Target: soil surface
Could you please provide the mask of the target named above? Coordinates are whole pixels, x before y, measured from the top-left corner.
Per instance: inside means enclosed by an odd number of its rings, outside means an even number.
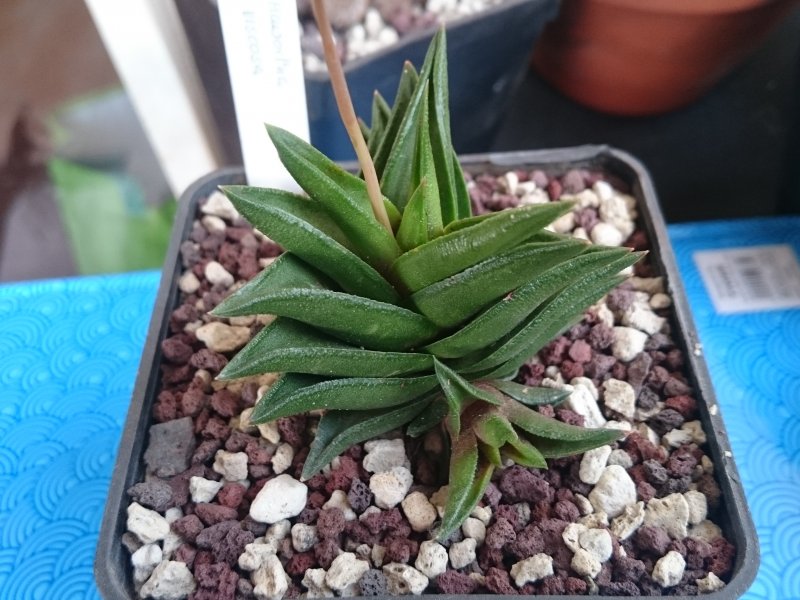
[[[135,585],[141,597],[186,597],[203,600],[435,593],[686,595],[719,589],[731,574],[736,551],[720,530],[720,492],[706,448],[697,399],[689,382],[682,349],[673,341],[671,300],[647,259],[635,265],[631,278],[588,311],[582,321],[551,342],[519,372],[519,382],[566,388],[572,392],[562,406],[539,408],[542,413],[576,425],[616,427],[627,433],[620,441],[577,457],[549,461],[547,471],[511,466],[498,471],[478,507],[458,531],[442,544],[431,539],[444,502],[447,459],[438,429],[419,440],[405,440],[400,432],[353,447],[304,483],[299,478],[318,417],[295,416],[257,427],[249,423],[249,412],[277,375],[220,383],[213,378],[231,358],[270,318],[215,319],[205,314],[279,255],[282,250],[244,221],[222,195],[217,192],[203,203],[188,240],[182,244],[181,301],[171,314],[169,336],[162,341],[162,386],[155,404],[145,460],[148,476],[129,490],[128,531],[122,540],[131,552]],[[576,200],[575,210],[553,224],[555,230],[600,242],[647,249],[648,241],[636,221],[636,205],[622,183],[594,172],[574,170],[555,178],[537,170],[469,177],[474,213],[563,198]]]

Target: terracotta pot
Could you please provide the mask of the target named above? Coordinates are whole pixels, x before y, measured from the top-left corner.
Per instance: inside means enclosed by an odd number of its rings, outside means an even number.
[[[643,115],[664,112],[688,104],[706,92],[746,56],[792,8],[798,5],[798,0],[564,0],[560,16],[548,25],[535,48],[533,64],[543,78],[567,96],[585,105],[602,111],[624,115]]]

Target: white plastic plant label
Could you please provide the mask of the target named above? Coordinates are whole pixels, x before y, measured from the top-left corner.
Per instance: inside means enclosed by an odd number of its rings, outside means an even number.
[[[298,190],[297,186],[279,161],[276,151],[264,128],[266,123],[279,126],[308,141],[309,131],[296,2],[284,0],[218,0],[221,22],[246,175],[249,183],[253,185]]]
[[[785,309],[800,307],[800,265],[791,245],[781,244],[695,252],[693,258],[716,310],[720,314],[726,314]]]

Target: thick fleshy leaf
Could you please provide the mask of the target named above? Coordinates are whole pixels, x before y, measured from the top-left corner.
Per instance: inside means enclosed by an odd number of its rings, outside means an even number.
[[[290,397],[296,392],[304,388],[310,387],[325,380],[323,378],[315,376],[302,374],[286,373],[279,378],[271,387],[267,393],[256,404],[250,418],[251,422],[255,424],[261,424],[272,420],[269,416],[269,403],[263,403],[264,398],[269,395],[274,402],[281,402]]]
[[[496,411],[492,411],[478,417],[473,423],[472,428],[478,439],[486,444],[495,448],[500,448],[505,444],[518,439],[518,436],[513,427],[506,417]]]
[[[576,455],[601,446],[613,443],[624,435],[621,431],[610,429],[597,429],[590,431],[601,432],[590,438],[576,441],[556,440],[544,438],[533,435],[528,436],[530,441],[545,458],[558,458]]]
[[[318,409],[335,410],[368,410],[393,407],[404,404],[429,392],[438,384],[434,375],[418,377],[392,378],[348,378],[327,380],[299,389],[287,396],[271,389],[257,404],[259,419],[272,420]]]
[[[503,460],[499,448],[491,446],[479,441],[479,454],[494,467],[501,468],[503,465]]]
[[[222,189],[234,205],[253,225],[287,250],[294,253],[305,261],[322,270],[345,290],[374,299],[389,302],[395,302],[399,299],[396,291],[378,272],[352,251],[344,233],[328,215],[323,207],[304,197],[282,191],[243,186],[227,186]]]
[[[525,241],[541,228],[571,209],[571,203],[551,203],[517,208],[499,212],[469,228],[458,230],[437,238],[400,256],[392,266],[392,273],[413,293],[433,283],[455,274],[488,258],[511,248]]]
[[[385,433],[399,427],[412,420],[426,407],[426,403],[412,402],[405,405],[390,409],[358,411],[330,411],[324,414],[320,420],[314,440],[311,445],[310,451],[303,468],[302,477],[308,479],[346,449],[356,444]]]
[[[435,238],[442,234],[443,227],[442,220],[442,211],[440,201],[440,185],[437,179],[437,173],[433,148],[431,146],[431,138],[428,126],[429,107],[427,99],[423,104],[423,108],[420,115],[419,129],[413,175],[413,179],[415,186],[426,180],[427,185],[423,189],[423,193],[427,230],[427,240]]]
[[[460,220],[466,219],[472,216],[472,210],[471,201],[463,171],[460,164],[457,154],[453,151],[452,156],[454,189],[456,201],[457,213],[457,219]],[[452,221],[454,224],[456,221]]]
[[[414,67],[410,62],[406,61],[403,66],[398,88],[392,108],[390,117],[382,135],[377,149],[373,155],[373,160],[378,177],[382,176],[387,160],[418,83],[419,77]]]
[[[418,437],[440,423],[447,415],[450,410],[447,401],[439,393],[433,398],[430,403],[407,427],[406,434],[412,438]]]
[[[404,252],[412,249],[428,241],[428,227],[426,205],[428,195],[426,192],[427,184],[427,180],[423,179],[412,195],[405,209],[396,238],[399,245]]]
[[[463,369],[464,372],[474,372],[497,367],[506,363],[509,367],[519,366],[532,356],[553,338],[576,322],[588,307],[627,278],[621,275],[598,279],[590,277],[565,289],[549,301],[526,322],[520,329],[498,344],[494,350],[490,348],[488,356]]]
[[[373,350],[400,351],[419,345],[436,333],[436,328],[423,316],[404,308],[373,300],[309,285],[305,287],[280,287],[273,284],[274,279],[268,276],[277,270],[274,265],[261,277],[257,278],[222,302],[212,313],[217,316],[227,317],[260,314],[270,314],[293,319],[312,325],[344,341]]]
[[[462,523],[479,501],[488,485],[494,467],[487,462],[478,469],[479,457],[477,440],[473,432],[469,430],[465,430],[462,435],[455,439],[451,451],[448,488],[448,495],[441,524],[437,534],[438,539],[445,539]]]
[[[391,109],[385,100],[379,92],[375,90],[373,98],[370,133],[368,141],[368,148],[370,155],[374,155],[382,139],[386,127],[391,116]]]
[[[568,424],[543,415],[512,400],[507,400],[500,409],[514,425],[521,429],[538,438],[568,442],[591,442],[598,446],[606,444],[619,438],[623,434],[619,430],[607,429],[591,429]]]
[[[364,181],[343,169],[305,141],[285,130],[272,126],[267,126],[268,132],[277,150],[281,161],[295,180],[312,199],[323,205],[330,216],[347,236],[360,257],[378,270],[384,270],[401,252],[393,237],[375,218]]]
[[[300,322],[281,317],[263,329],[241,350],[228,363],[218,377],[223,380],[257,375],[268,372],[288,372],[312,374],[336,377],[394,377],[432,369],[434,361],[430,355],[407,352],[383,352],[368,350],[346,344]]]
[[[502,449],[502,453],[516,463],[522,466],[537,468],[547,468],[547,464],[543,455],[533,444],[521,438],[510,440],[508,445]]]
[[[585,243],[574,240],[570,242],[542,243],[526,243],[510,251],[483,261],[452,276],[425,287],[410,297],[419,311],[440,327],[453,327],[531,279],[579,254],[585,248]]]
[[[445,393],[449,390],[456,394],[458,394],[462,405],[466,404],[468,398],[473,399],[482,400],[491,404],[498,405],[502,403],[502,398],[490,390],[475,385],[462,377],[456,372],[443,363],[434,358],[434,362],[435,372]]]
[[[569,396],[570,392],[566,390],[547,387],[528,386],[511,381],[497,380],[485,382],[489,384],[513,399],[518,401],[528,406],[536,406],[550,404],[556,404],[562,401]]]
[[[510,332],[526,319],[534,310],[553,295],[568,285],[583,280],[598,269],[609,267],[616,272],[635,262],[641,256],[622,248],[586,252],[559,265],[536,277],[476,317],[452,335],[427,346],[426,350],[441,358],[457,358],[485,348]]]
[[[497,213],[491,212],[487,212],[479,215],[469,216],[452,222],[446,225],[443,233],[446,234],[476,225],[494,216]]]

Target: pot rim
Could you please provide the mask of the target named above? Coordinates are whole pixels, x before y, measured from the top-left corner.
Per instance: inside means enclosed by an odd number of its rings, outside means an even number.
[[[799,0],[581,0],[586,2],[610,6],[642,13],[654,13],[653,17],[662,16],[710,16],[731,15],[737,13],[744,13],[769,8],[788,8],[792,5],[800,5]]]

